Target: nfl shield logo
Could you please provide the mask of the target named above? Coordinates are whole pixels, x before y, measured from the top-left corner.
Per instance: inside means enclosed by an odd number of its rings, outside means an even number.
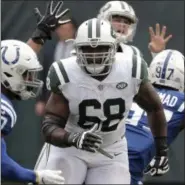
[[[103,85],[101,83],[99,86],[98,84],[98,88],[100,91],[103,90]]]

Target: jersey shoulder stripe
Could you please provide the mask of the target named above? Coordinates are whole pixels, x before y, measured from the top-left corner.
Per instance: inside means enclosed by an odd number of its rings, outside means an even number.
[[[137,72],[137,59],[136,55],[133,54],[132,59],[132,64],[133,62],[132,69],[132,77],[136,78]]]
[[[57,66],[58,64],[58,69],[60,70],[57,70],[57,75],[59,74],[61,78],[62,77],[63,77],[63,81],[66,83],[70,82],[69,81],[69,79],[65,69],[62,61],[60,61],[54,64]],[[61,74],[58,73],[60,71]]]
[[[15,124],[17,120],[17,116],[13,107],[9,102],[4,99],[1,98],[1,131],[4,135],[8,135],[11,131]]]
[[[3,107],[7,107],[7,108],[11,113],[13,115],[15,122],[17,118],[17,116],[13,107],[11,106],[13,105],[11,105],[6,101],[2,99],[1,100],[1,106]]]
[[[59,86],[63,86],[65,84],[69,82],[69,79],[65,69],[63,65],[62,61],[56,61],[58,62],[54,62],[50,67],[49,72],[48,70],[47,81],[46,79],[47,83],[47,87],[49,91],[50,90],[55,93],[60,93]]]
[[[143,55],[139,49],[137,47],[130,45],[130,46],[132,50],[134,55],[135,54],[137,56],[143,57]]]
[[[148,75],[147,64],[143,58],[137,55],[134,55],[133,53],[132,60],[133,65],[132,68],[132,77],[138,79],[142,80],[146,78],[147,79],[148,79]]]
[[[139,54],[138,53],[135,47],[133,46],[131,46],[134,56],[135,55]]]
[[[142,58],[141,67],[141,75],[140,79],[145,80],[143,79],[148,80],[148,66],[145,60]]]

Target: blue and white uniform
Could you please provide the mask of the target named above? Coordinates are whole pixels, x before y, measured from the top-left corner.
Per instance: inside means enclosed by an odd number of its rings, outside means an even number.
[[[133,103],[132,107],[129,113],[126,126],[126,135],[128,146],[129,160],[129,164],[132,180],[132,184],[137,184],[142,181],[143,173],[142,173],[147,164],[151,161],[155,154],[155,150],[153,137],[148,124],[147,115],[136,103]],[[168,144],[170,145],[175,139],[180,131],[181,127],[181,122],[184,118],[184,94],[174,90],[156,89],[161,99],[163,105],[166,118],[168,125]]]
[[[16,122],[17,118],[16,112],[15,111],[11,102],[5,95],[1,94],[1,134],[3,134],[5,136],[9,134],[12,130]]]
[[[15,111],[11,102],[5,95],[1,94],[1,175],[3,179],[15,181],[26,182],[36,182],[36,177],[35,173],[31,170],[29,170],[20,166],[19,164],[14,161],[8,156],[7,151],[6,142],[5,144],[4,136],[6,136],[10,134],[16,122],[17,118],[16,112]]]

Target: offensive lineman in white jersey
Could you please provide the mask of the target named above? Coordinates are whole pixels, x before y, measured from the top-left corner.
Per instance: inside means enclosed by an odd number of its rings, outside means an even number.
[[[99,12],[98,17],[108,21],[111,23],[116,33],[116,35],[120,42],[120,47],[118,47],[118,52],[124,52],[129,54],[133,53],[136,55],[142,55],[140,51],[137,47],[130,45],[126,44],[132,42],[135,35],[138,22],[138,19],[132,6],[126,2],[124,1],[109,1],[101,8]],[[156,23],[156,34],[154,31],[152,27],[149,27],[150,38],[151,40],[149,44],[149,50],[150,50],[153,57],[158,53],[165,49],[165,47],[167,43],[172,37],[172,35],[170,35],[165,38],[166,32],[166,26],[163,26],[161,33],[160,30],[160,25]]]
[[[47,155],[47,160],[45,164],[37,164],[47,169],[62,169],[66,184],[81,184],[85,181],[86,184],[130,184],[130,176],[128,162],[127,143],[125,137],[125,120],[132,103],[134,99],[147,112],[150,122],[155,141],[157,153],[152,168],[157,168],[168,171],[168,167],[167,146],[164,138],[166,138],[166,122],[162,106],[159,98],[152,86],[148,81],[148,76],[146,63],[141,58],[134,55],[126,55],[123,53],[116,53],[117,42],[111,25],[106,21],[93,18],[82,23],[78,30],[75,42],[76,56],[53,63],[50,68],[47,80],[47,87],[51,90],[51,94],[46,106],[45,114],[42,126],[42,131],[45,137],[45,141],[50,144],[45,152]],[[114,157],[111,159],[98,152],[101,148]]]

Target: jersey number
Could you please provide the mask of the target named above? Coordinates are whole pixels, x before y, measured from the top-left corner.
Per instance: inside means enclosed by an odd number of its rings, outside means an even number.
[[[101,131],[104,132],[108,132],[116,130],[120,121],[124,117],[123,114],[125,111],[125,102],[123,99],[119,98],[115,99],[108,99],[104,102],[103,107],[101,107],[101,103],[97,100],[96,99],[84,100],[80,103],[79,108],[79,123],[78,121],[79,126],[83,128],[84,129],[89,129],[91,128],[93,124],[91,123],[98,123],[99,127],[101,124]],[[99,109],[103,108],[101,109],[103,109],[105,120],[102,121],[99,117],[93,115],[96,115],[96,110],[98,115]]]
[[[158,66],[156,67],[156,78],[161,78],[162,77],[162,67],[161,66]],[[170,80],[174,72],[174,69],[170,68],[167,69],[166,73],[169,72],[168,76],[166,76],[167,80]],[[167,75],[167,74],[166,75]]]

